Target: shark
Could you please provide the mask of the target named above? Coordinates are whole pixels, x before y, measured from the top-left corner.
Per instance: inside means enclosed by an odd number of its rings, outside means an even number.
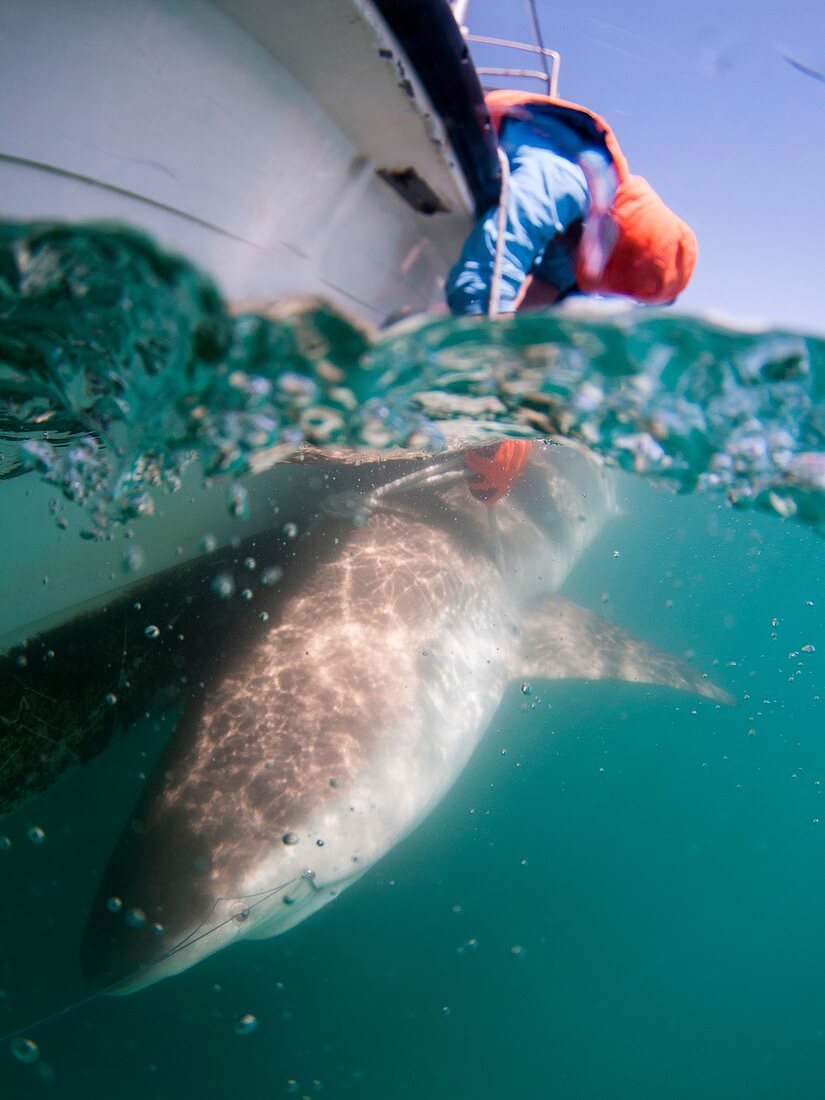
[[[224,649],[186,699],[177,726],[124,827],[90,907],[80,952],[83,970],[95,987],[126,995],[180,972],[230,944],[280,935],[325,906],[376,864],[424,819],[452,787],[493,720],[508,686],[515,681],[617,680],[664,685],[724,703],[726,693],[698,670],[558,594],[567,576],[617,511],[613,472],[583,447],[567,442],[534,442],[526,466],[511,492],[491,509],[472,497],[460,458],[427,461],[398,476],[386,462],[372,490],[332,493],[277,591],[270,594],[252,638]]]

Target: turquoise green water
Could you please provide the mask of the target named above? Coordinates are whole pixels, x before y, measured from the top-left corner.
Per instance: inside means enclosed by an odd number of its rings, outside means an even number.
[[[731,709],[660,688],[572,682],[508,693],[489,733],[455,786],[422,826],[333,904],[281,938],[231,947],[175,978],[128,998],[101,998],[37,1028],[27,1026],[85,995],[76,957],[85,916],[105,861],[168,729],[138,725],[126,740],[0,822],[10,846],[0,854],[0,1032],[20,1029],[39,1045],[37,1064],[22,1064],[6,1042],[0,1048],[0,1095],[150,1098],[239,1096],[466,1097],[654,1098],[821,1097],[825,1054],[823,727],[823,547],[814,521],[727,507],[722,491],[676,495],[628,473],[619,482],[624,515],[610,522],[571,575],[563,594],[712,672],[738,701]],[[806,415],[790,416],[792,454],[817,453],[815,371],[798,361],[771,402],[808,402]],[[721,341],[752,358],[755,338],[674,319],[655,331],[666,356],[680,332],[707,372]],[[692,489],[725,443],[693,450],[681,484]],[[406,378],[384,379],[380,401],[406,416],[410,408]],[[700,431],[701,441],[730,441],[738,422],[720,415]],[[604,342],[604,322],[570,321],[579,341]],[[610,362],[581,365],[585,381],[609,390]],[[768,455],[759,474],[781,488],[783,455]],[[466,328],[439,321],[437,344],[465,341]],[[618,451],[614,426],[599,413],[600,447]],[[405,361],[395,345],[395,368],[409,362],[419,385],[423,351]],[[817,516],[817,487],[807,482],[799,499]],[[259,1023],[251,1034],[238,1035],[235,1023],[249,1012]],[[471,367],[482,339],[474,334],[461,368]],[[535,347],[535,328],[517,326],[517,340]],[[35,429],[25,418],[6,433],[14,440]],[[707,413],[715,396],[707,392],[693,402]],[[751,437],[766,437],[748,410]],[[607,330],[628,347],[621,324]],[[515,399],[504,421],[529,403]],[[803,342],[815,367],[818,344]],[[624,363],[615,346],[607,360]]]

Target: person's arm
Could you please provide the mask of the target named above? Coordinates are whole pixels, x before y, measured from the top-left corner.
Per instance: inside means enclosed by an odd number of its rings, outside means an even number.
[[[524,142],[510,154],[511,172],[506,198],[505,232],[502,253],[499,312],[514,312],[522,286],[529,273],[550,242],[586,211],[588,196],[584,175],[579,167],[546,148],[534,147]],[[452,312],[458,315],[480,315],[487,312],[497,240],[498,207],[492,207],[476,224],[465,242],[459,261],[451,271],[447,286],[447,300]]]

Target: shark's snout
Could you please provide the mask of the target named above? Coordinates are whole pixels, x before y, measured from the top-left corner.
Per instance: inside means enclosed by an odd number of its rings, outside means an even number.
[[[214,920],[217,903],[212,861],[206,844],[169,821],[153,829],[133,820],[121,836],[92,903],[82,941],[80,959],[84,976],[95,986],[103,989],[122,982],[124,991],[132,985],[144,985],[149,979],[148,971],[160,968],[171,971],[180,967],[170,965],[172,958],[183,953]]]
[[[149,915],[143,907],[125,905],[120,897],[113,895],[107,899],[96,898],[87,923],[81,946],[81,965],[85,978],[97,988],[107,988],[121,983],[125,986],[167,956],[174,942],[162,922],[153,918],[161,916],[156,910]]]

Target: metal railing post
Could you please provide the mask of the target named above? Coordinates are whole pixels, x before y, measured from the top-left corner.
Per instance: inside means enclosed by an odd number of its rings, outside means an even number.
[[[452,0],[451,8],[456,21],[460,28],[465,29],[466,17],[469,6],[469,0]]]

